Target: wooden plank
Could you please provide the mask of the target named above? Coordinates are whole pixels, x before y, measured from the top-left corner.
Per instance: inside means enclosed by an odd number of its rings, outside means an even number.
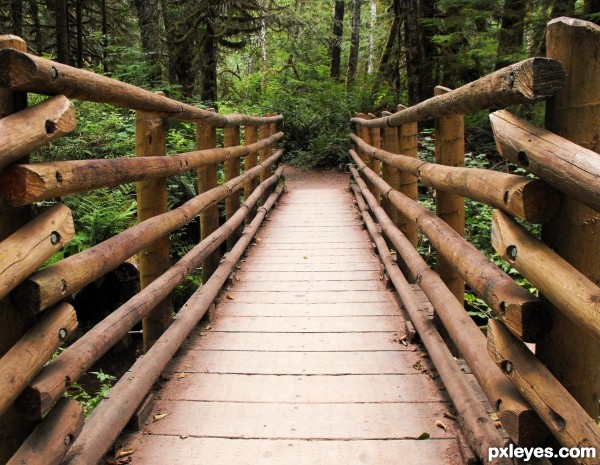
[[[404,324],[404,320],[400,315],[396,316],[365,316],[343,317],[283,317],[229,316],[217,317],[212,326],[214,331],[241,332],[262,332],[266,333],[277,332],[306,333],[316,332],[320,333],[343,332],[387,332],[400,330]]]
[[[401,328],[399,331],[391,333],[306,333],[302,334],[292,333],[270,333],[267,339],[263,333],[232,333],[207,331],[194,333],[186,344],[187,348],[200,347],[206,351],[232,351],[307,352],[311,351],[324,352],[352,352],[359,351],[363,353],[379,351],[412,351],[415,347],[402,345],[401,341],[405,335]]]
[[[135,450],[132,463],[148,465],[164,465],[166,459],[170,465],[230,465],[234,463],[249,465],[308,465],[319,464],[376,465],[398,465],[398,458],[402,457],[403,464],[428,464],[441,463],[452,464],[463,463],[462,459],[456,455],[456,441],[451,439],[435,439],[424,441],[407,440],[365,441],[347,441],[315,440],[309,441],[287,440],[257,440],[249,439],[237,440],[214,438],[197,438],[192,436],[144,435],[134,445],[122,448]],[[156,450],[165,452],[156,454]]]
[[[382,293],[379,289],[379,291],[339,291],[335,292],[321,291],[296,292],[294,291],[271,293],[267,292],[246,292],[230,291],[227,295],[238,302],[253,303],[323,303],[346,302],[387,302],[391,301],[391,294]]]
[[[167,414],[162,420],[148,424],[145,431],[149,434],[168,434],[180,436],[185,435],[202,437],[294,439],[339,439],[350,440],[371,439],[415,439],[426,431],[434,438],[453,438],[452,431],[446,431],[434,425],[435,419],[442,419],[447,407],[444,403],[348,404],[288,404],[220,402],[158,401],[154,413]],[[411,421],[397,421],[409,417]]]
[[[260,263],[254,262],[249,263],[241,262],[238,265],[238,271],[274,273],[275,272],[303,273],[300,279],[305,280],[304,274],[315,272],[362,272],[375,271],[382,272],[382,265],[374,258],[366,262],[327,263],[322,260],[316,264],[314,259],[311,261],[306,260],[301,263],[286,263],[281,260],[272,260],[268,261],[264,259]]]
[[[289,264],[290,268],[296,265],[305,264],[309,266],[318,264],[320,270],[323,264],[335,264],[340,265],[357,264],[353,269],[366,269],[364,268],[357,268],[369,265],[381,265],[375,255],[359,257],[352,255],[306,255],[296,254],[297,261],[292,261],[289,256],[266,256],[261,258],[259,263],[254,262],[244,259],[240,261],[240,265],[247,263],[252,264],[253,269],[258,269],[261,265],[282,263]]]
[[[171,401],[233,402],[270,403],[386,403],[411,402],[439,402],[447,400],[432,380],[416,371],[411,375],[363,375],[317,376],[230,375],[199,373],[174,373],[170,376],[173,382],[167,384],[161,391],[161,399]]]
[[[418,354],[410,351],[390,352],[287,352],[215,351],[190,350],[183,359],[177,358],[171,369],[176,372],[192,372],[234,374],[310,375],[379,374],[413,374],[420,371],[412,366],[423,360]],[[380,333],[382,338],[390,337],[394,332]]]
[[[302,242],[290,241],[287,243],[273,243],[270,241],[260,241],[255,244],[254,247],[258,251],[263,251],[269,254],[271,251],[290,250],[308,250],[312,253],[316,252],[320,253],[334,249],[342,249],[346,251],[353,251],[349,253],[354,253],[355,250],[371,250],[369,241],[368,243],[364,239],[362,240],[351,241],[345,242],[340,240],[338,241],[325,242],[321,240],[312,242]]]
[[[253,271],[253,272],[240,271],[235,273],[235,281],[242,283],[264,282],[268,279],[272,282],[310,282],[347,281],[381,280],[383,276],[379,271],[316,271],[304,273],[293,271],[279,271],[278,273],[260,272]]]
[[[262,316],[266,317],[281,316],[291,316],[299,318],[312,317],[310,316],[331,317],[373,316],[388,315],[400,316],[401,312],[395,303],[391,302],[361,303],[343,303],[309,304],[257,304],[239,303],[226,300],[220,302],[216,309],[216,315],[222,314],[228,317],[239,316]]]
[[[295,291],[302,292],[325,291],[337,292],[338,291],[376,291],[380,290],[385,291],[385,286],[380,279],[370,280],[366,280],[351,281],[334,280],[324,281],[297,281],[292,285],[288,282],[247,282],[241,281],[236,283],[235,292],[279,292],[288,291],[292,286]]]

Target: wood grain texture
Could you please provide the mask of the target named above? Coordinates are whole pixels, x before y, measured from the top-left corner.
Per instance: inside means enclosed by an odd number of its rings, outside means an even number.
[[[419,347],[405,342],[405,322],[395,297],[382,281],[381,266],[353,208],[350,195],[344,188],[348,179],[314,193],[304,185],[295,190],[294,174],[285,173],[290,192],[281,200],[278,213],[271,215],[264,229],[257,234],[258,239],[222,293],[211,318],[197,329],[169,365],[151,417],[142,434],[125,437],[123,447],[136,449],[131,463],[156,464],[167,457],[169,463],[311,463],[397,463],[399,456],[415,458],[412,463],[462,464],[454,423],[443,416],[450,407],[445,392],[439,388],[429,360]],[[327,203],[333,199],[338,226],[323,218],[312,226],[289,226],[304,224],[303,217],[314,219],[306,204]],[[428,441],[414,441],[425,431],[433,438]],[[436,420],[444,421],[447,431],[436,425]],[[271,240],[285,247],[269,248]],[[152,421],[157,414],[167,414],[158,421]]]

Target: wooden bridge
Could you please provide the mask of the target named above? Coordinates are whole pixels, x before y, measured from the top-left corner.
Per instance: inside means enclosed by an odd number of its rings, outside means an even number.
[[[0,462],[11,464],[179,464],[278,463],[434,464],[519,463],[499,452],[504,447],[543,451],[525,463],[560,463],[559,451],[567,451],[575,463],[598,464],[600,368],[600,306],[597,221],[600,208],[599,114],[599,63],[599,26],[561,17],[548,25],[548,57],[524,60],[455,90],[438,87],[433,98],[396,112],[352,117],[349,175],[308,173],[279,164],[282,116],[225,115],[187,105],[124,83],[27,54],[23,40],[12,36],[0,37],[0,298],[2,342],[0,364]],[[112,104],[136,111],[136,158],[30,163],[27,154],[75,129],[76,116],[70,98]],[[89,249],[40,269],[41,265],[74,236],[72,212],[59,201],[65,195],[137,182],[138,224]],[[142,290],[57,354],[79,323],[69,297],[137,255]],[[490,119],[500,154],[523,175],[464,167],[464,114],[532,103],[546,99],[546,128],[538,127],[506,110],[493,111]],[[64,393],[141,321],[145,354],[138,358],[84,422],[82,407]],[[464,197],[493,207],[492,244],[507,265],[499,267],[464,239]],[[169,119],[193,122],[197,125],[197,151],[166,156],[165,136]],[[167,210],[166,178],[197,168],[200,194],[173,210]],[[171,263],[168,235],[200,216],[201,242],[176,263]],[[169,295],[187,276],[201,267],[204,282],[181,309],[173,309]],[[484,331],[468,316],[463,304],[465,285],[488,305],[493,315]],[[418,159],[418,122],[435,120],[435,163]],[[436,189],[436,214],[418,203],[418,183]],[[432,271],[415,246],[425,236],[435,251],[436,269]],[[512,266],[540,292],[540,297],[514,282]],[[53,96],[26,109],[26,92]],[[44,201],[53,205],[33,218],[29,205]],[[541,239],[527,231],[526,224],[543,224]],[[225,180],[219,185],[216,171],[222,166]]]

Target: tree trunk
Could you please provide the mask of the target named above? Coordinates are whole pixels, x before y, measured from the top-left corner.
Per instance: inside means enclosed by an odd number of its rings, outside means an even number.
[[[409,107],[419,102],[419,55],[418,13],[418,0],[405,0],[402,2],[403,12],[405,45],[406,63],[406,69],[408,81],[408,101]]]
[[[524,28],[525,24],[524,20],[526,11],[526,2],[523,0],[505,0],[498,38],[497,54],[495,68],[497,70],[509,65],[519,59],[518,55],[522,50],[523,46]]]
[[[351,40],[349,56],[348,60],[347,77],[346,81],[347,85],[351,84],[355,79],[358,62],[358,56],[360,41],[360,17],[362,0],[352,0]]]
[[[217,44],[212,24],[208,24],[203,46],[202,50],[201,75],[201,86],[200,97],[202,101],[210,105],[214,105],[217,100]]]
[[[371,75],[373,71],[373,67],[375,48],[375,43],[374,32],[376,27],[377,21],[377,4],[375,0],[371,0],[370,5],[371,17],[369,35],[369,51],[367,69],[367,74]]]
[[[10,5],[11,13],[12,33],[20,37],[24,36],[23,35],[23,9],[22,0],[11,0]]]
[[[29,11],[32,18],[34,33],[34,51],[37,55],[41,54],[43,49],[41,31],[41,27],[39,15],[39,10],[37,0],[29,0]]]
[[[160,81],[162,77],[162,58],[161,39],[162,35],[160,27],[160,8],[158,0],[133,0],[137,15],[140,32],[142,48],[145,56],[145,60],[151,68],[149,79],[154,82]]]
[[[339,81],[340,77],[341,54],[343,30],[344,6],[344,0],[336,0],[333,19],[333,36],[334,36],[331,47],[331,64],[330,77]]]
[[[108,24],[107,17],[106,0],[101,0],[102,27],[102,37],[103,35],[102,44],[102,54],[103,72],[107,73],[109,72],[107,51],[108,47]]]
[[[56,37],[57,57],[57,61],[61,63],[70,64],[69,55],[69,40],[68,17],[68,4],[67,0],[56,0],[56,8],[55,12],[56,18]]]
[[[83,55],[83,30],[82,7],[82,0],[76,0],[76,30],[77,38],[76,36],[77,44],[76,55],[77,63],[77,67],[82,68],[84,64]]]

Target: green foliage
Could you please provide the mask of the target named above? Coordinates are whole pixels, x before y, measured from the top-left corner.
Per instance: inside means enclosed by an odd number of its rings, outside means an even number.
[[[89,373],[95,375],[99,383],[99,389],[93,394],[88,393],[86,389],[76,382],[71,385],[68,390],[67,395],[81,404],[84,410],[85,417],[89,416],[89,415],[100,402],[103,399],[108,397],[113,383],[117,378],[106,373],[105,373],[100,369],[96,372],[91,372]]]

